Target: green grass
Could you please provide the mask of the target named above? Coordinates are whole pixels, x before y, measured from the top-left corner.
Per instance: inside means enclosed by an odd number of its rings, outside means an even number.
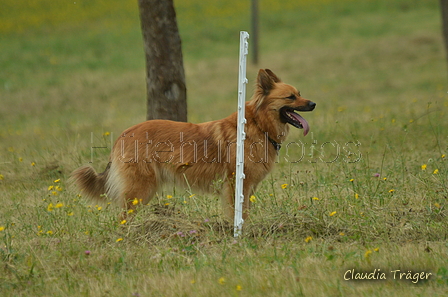
[[[290,145],[284,144],[275,170],[260,186],[243,238],[236,240],[232,237],[232,227],[224,221],[217,196],[191,192],[181,188],[167,188],[147,206],[140,206],[134,220],[122,223],[117,219],[120,212],[114,205],[96,205],[82,197],[66,183],[69,172],[91,160],[98,171],[104,169],[112,140],[124,129],[145,119],[144,59],[136,3],[118,1],[112,6],[100,1],[80,2],[80,13],[61,5],[48,5],[48,0],[36,0],[1,10],[0,101],[0,257],[0,291],[2,296],[442,296],[448,295],[448,271],[447,214],[448,104],[445,54],[443,50],[438,1],[283,1],[261,1],[261,54],[259,66],[248,66],[249,85],[253,84],[258,68],[270,68],[286,82],[298,86],[304,96],[318,103],[316,110],[303,115],[309,120],[312,134],[302,138],[301,131],[291,130]],[[189,121],[200,122],[225,117],[236,109],[238,30],[249,30],[247,3],[235,0],[215,5],[189,0],[176,3],[184,53],[188,92]],[[379,269],[387,274],[387,280],[369,281],[346,281],[343,274],[350,269],[369,273]],[[392,270],[433,273],[428,281],[394,280]]]

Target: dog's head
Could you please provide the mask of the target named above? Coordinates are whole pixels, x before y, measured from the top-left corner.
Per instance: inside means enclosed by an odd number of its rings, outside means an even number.
[[[256,110],[263,110],[272,114],[273,117],[283,123],[287,123],[299,129],[304,129],[304,135],[308,134],[309,128],[308,122],[301,116],[294,111],[310,111],[314,110],[316,103],[304,98],[302,98],[300,92],[294,87],[284,83],[269,69],[260,69],[257,78],[257,87],[254,99],[253,98]]]

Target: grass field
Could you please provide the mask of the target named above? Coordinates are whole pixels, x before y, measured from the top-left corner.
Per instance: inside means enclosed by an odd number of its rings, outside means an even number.
[[[0,296],[448,296],[448,92],[445,54],[443,48],[438,1],[397,0],[327,1],[260,1],[261,17],[260,64],[248,66],[249,86],[253,84],[258,68],[270,68],[286,82],[297,86],[305,97],[317,103],[316,111],[304,114],[312,128],[308,137],[293,129],[288,144],[283,145],[276,169],[261,185],[255,196],[250,221],[246,223],[244,237],[234,240],[231,225],[224,221],[218,196],[196,193],[180,188],[167,188],[147,206],[140,206],[135,218],[130,222],[118,221],[119,209],[111,205],[96,205],[79,196],[77,190],[69,187],[67,179],[72,170],[91,161],[97,170],[104,170],[111,144],[123,129],[146,119],[144,61],[136,1],[83,1],[55,3],[49,0],[32,0],[19,3],[7,0],[0,11],[0,201]],[[211,2],[189,0],[176,2],[187,77],[189,122],[199,122],[222,118],[236,110],[239,30],[249,30],[249,3],[235,0]],[[353,280],[360,272],[383,280]]]

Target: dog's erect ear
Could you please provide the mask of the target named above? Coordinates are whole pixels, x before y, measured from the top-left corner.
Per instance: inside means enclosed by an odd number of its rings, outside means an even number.
[[[267,69],[260,69],[258,74],[257,81],[258,87],[262,89],[264,94],[268,94],[272,88],[273,88],[275,83],[281,82],[281,81],[271,70]]]
[[[273,79],[275,83],[277,83],[281,82],[281,79],[277,76],[269,69],[265,69],[266,73]]]

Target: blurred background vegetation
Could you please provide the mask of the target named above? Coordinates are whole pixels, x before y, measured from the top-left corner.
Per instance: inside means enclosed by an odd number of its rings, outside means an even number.
[[[424,126],[423,119],[412,123],[429,111],[438,110],[441,117],[445,107],[446,71],[442,42],[439,1],[402,0],[386,1],[365,0],[361,1],[279,1],[261,0],[260,5],[260,64],[248,68],[248,80],[253,83],[258,68],[270,68],[282,78],[302,89],[302,93],[320,105],[310,116],[313,123],[315,135],[354,135],[370,145],[378,143],[370,140],[390,126],[402,128]],[[2,47],[0,81],[0,94],[4,103],[0,113],[5,130],[1,134],[8,136],[6,130],[21,131],[32,123],[34,131],[49,130],[50,123],[78,131],[81,126],[110,130],[117,133],[125,127],[144,120],[145,96],[144,58],[138,13],[135,1],[56,1],[44,0],[3,1],[0,11],[0,42]],[[235,110],[238,44],[238,31],[250,29],[249,1],[215,1],[204,3],[198,0],[175,1],[186,67],[190,122],[197,122],[221,118]],[[352,114],[345,111],[353,112],[356,116],[349,122],[340,121]],[[215,108],[203,108],[212,102]],[[367,126],[363,124],[375,122],[375,126]],[[361,129],[367,129],[368,133],[360,133]]]

